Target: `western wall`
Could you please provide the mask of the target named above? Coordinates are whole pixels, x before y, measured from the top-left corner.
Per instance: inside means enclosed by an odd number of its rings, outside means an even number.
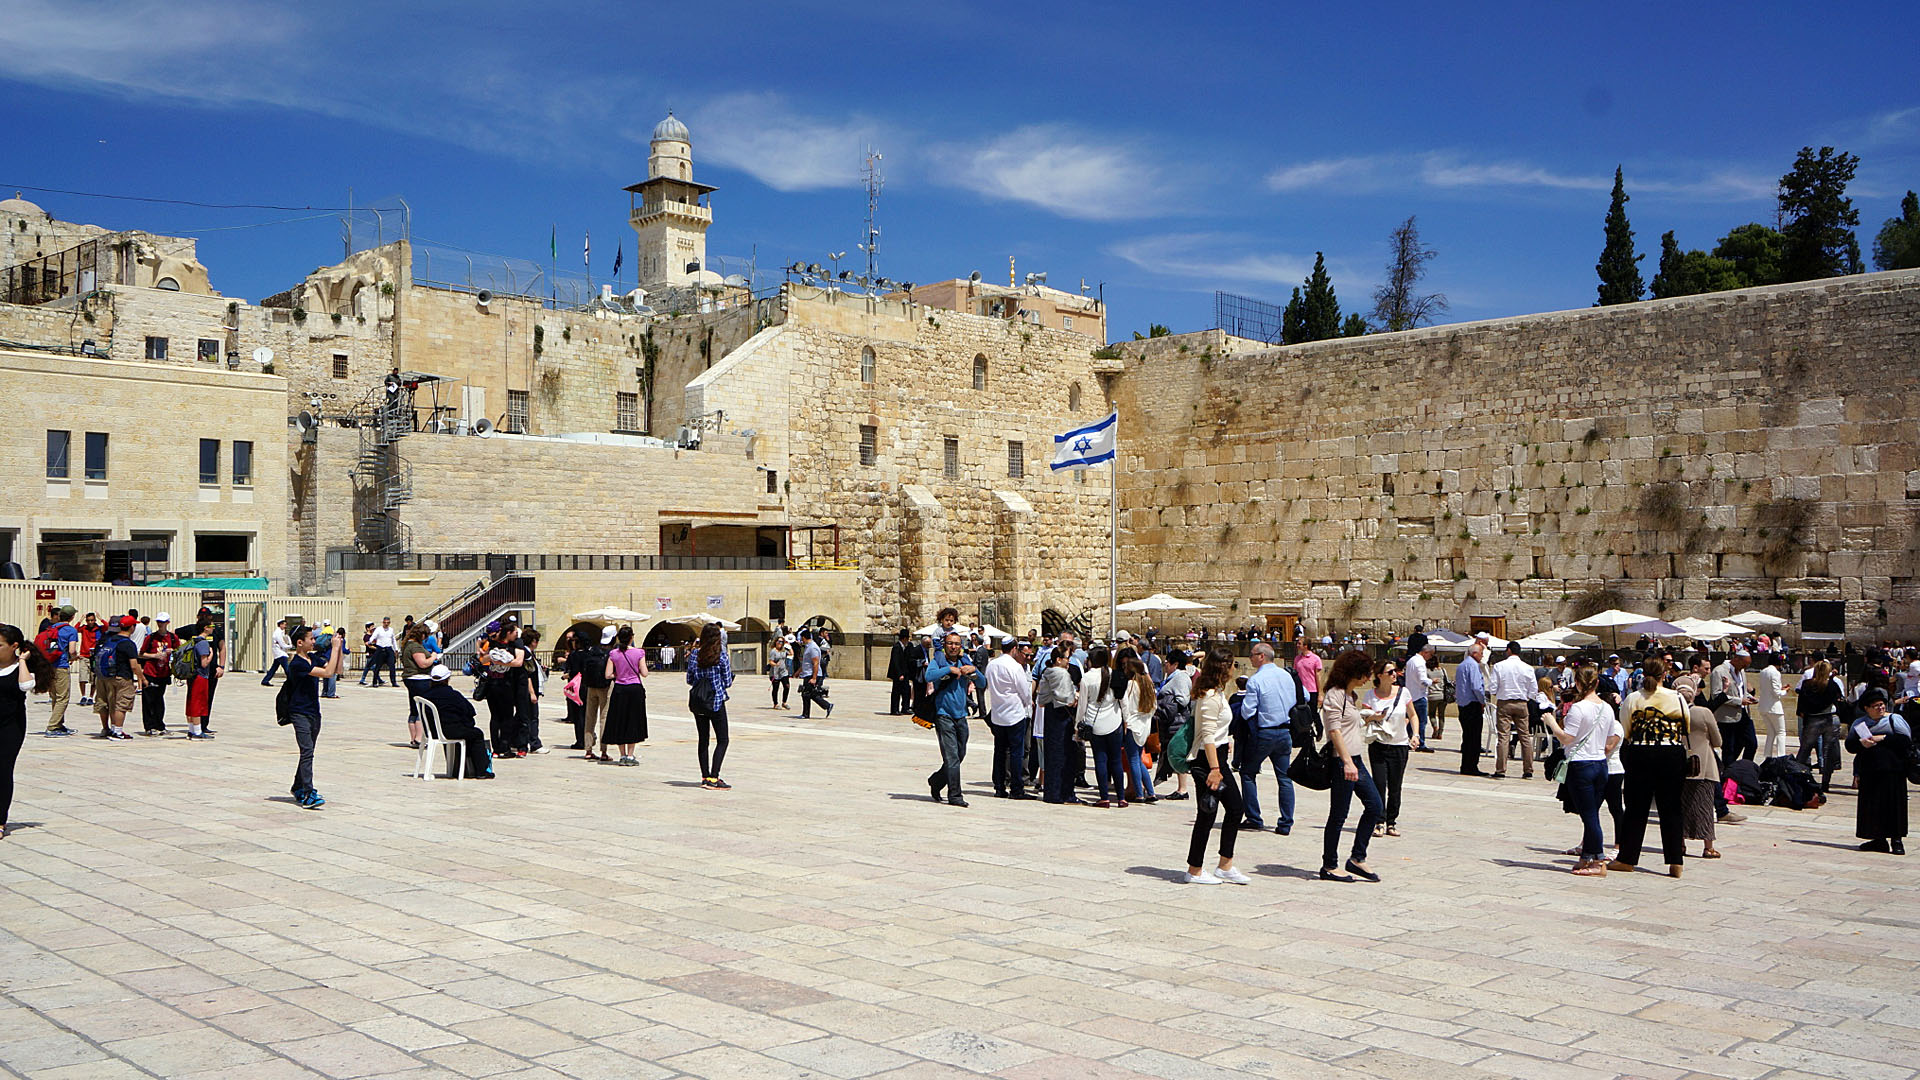
[[[1508,616],[1513,632],[1535,631],[1614,605],[1675,617],[1726,614],[1754,607],[1797,618],[1802,601],[1843,601],[1848,638],[1920,636],[1920,589],[1915,582],[1920,486],[1920,271],[1901,271],[1625,305],[1460,324],[1275,348],[1207,332],[1124,344],[1115,395],[1120,411],[1122,597],[1161,590],[1218,605],[1210,620],[1236,626],[1282,614],[1302,617],[1313,634],[1355,627],[1405,631],[1417,622],[1455,624],[1470,616]]]

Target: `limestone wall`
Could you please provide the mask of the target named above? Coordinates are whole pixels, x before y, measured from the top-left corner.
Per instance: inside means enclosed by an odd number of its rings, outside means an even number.
[[[1912,417],[1920,410],[1920,272],[1905,271],[1245,352],[1215,333],[1130,344],[1115,392],[1121,409],[1123,595],[1162,589],[1219,604],[1219,620],[1243,624],[1259,611],[1300,610],[1313,630],[1462,623],[1467,615],[1509,615],[1513,631],[1543,629],[1602,601],[1677,616],[1759,608],[1793,616],[1800,600],[1846,600],[1848,632],[1859,638],[1920,635],[1920,592],[1914,570],[1920,494],[1920,450]]]

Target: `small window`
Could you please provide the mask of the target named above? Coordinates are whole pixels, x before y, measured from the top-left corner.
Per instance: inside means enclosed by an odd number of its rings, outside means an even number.
[[[859,375],[862,384],[871,384],[875,382],[876,370],[876,355],[872,347],[863,347],[860,357]]]
[[[145,339],[145,358],[149,360],[163,360],[167,359],[168,339],[164,337],[148,336]]]
[[[106,480],[108,476],[108,433],[98,432],[87,432],[85,436],[85,477],[89,480]]]
[[[221,355],[221,342],[216,339],[201,338],[197,340],[196,358],[203,362],[210,362],[217,363]]]
[[[204,486],[217,486],[219,482],[220,444],[219,439],[208,439],[204,438],[199,440],[199,483]]]
[[[872,425],[859,425],[859,463],[864,466],[871,466],[876,464],[877,458],[877,428]]]
[[[767,494],[779,495],[779,487],[777,470],[769,469],[766,472],[766,490]]]
[[[1082,397],[1081,385],[1076,381],[1069,386],[1068,405],[1070,411],[1079,411],[1081,407]]]
[[[959,449],[959,440],[955,437],[944,437],[944,474],[947,479],[958,479],[960,474]]]
[[[1007,474],[1009,478],[1024,478],[1024,444],[1020,441],[1008,441],[1008,461]]]
[[[350,365],[350,359],[347,353],[333,353],[332,358],[332,377],[336,379],[349,379]]]
[[[509,390],[507,394],[508,398],[507,431],[511,433],[525,433],[529,427],[530,393],[524,390]]]
[[[236,440],[233,444],[232,453],[232,482],[235,487],[251,487],[253,478],[253,442]]]
[[[973,362],[973,390],[985,390],[987,386],[987,378],[988,364],[984,355],[977,355]]]
[[[1073,326],[1073,316],[1063,316],[1063,329],[1072,330]]]
[[[197,563],[230,563],[245,564],[250,561],[251,536],[247,534],[217,534],[201,533],[194,536],[194,556]]]
[[[47,430],[46,476],[51,479],[70,479],[70,454],[71,432],[66,430],[51,430]]]
[[[616,392],[616,409],[615,428],[620,431],[638,431],[638,392]]]
[[[155,287],[161,290],[170,291],[180,291],[181,287],[179,283],[175,278],[169,277],[163,277],[156,282]]]

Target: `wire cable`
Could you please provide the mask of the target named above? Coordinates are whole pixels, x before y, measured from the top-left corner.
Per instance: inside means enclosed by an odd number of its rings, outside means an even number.
[[[397,207],[332,207],[308,205],[295,206],[268,204],[234,204],[90,192],[10,183],[0,183],[0,189],[13,188],[18,190],[92,198],[217,209],[253,209],[283,211],[310,211],[351,212],[359,210],[397,210]]]

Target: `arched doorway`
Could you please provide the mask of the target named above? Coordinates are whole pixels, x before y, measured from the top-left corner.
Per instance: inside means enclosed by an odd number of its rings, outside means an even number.
[[[1053,637],[1057,635],[1063,630],[1070,628],[1070,621],[1063,613],[1053,608],[1045,608],[1041,616],[1041,631],[1044,637]]]
[[[750,616],[743,616],[738,621],[744,633],[767,633],[771,631],[771,627],[766,621]]]
[[[649,664],[676,667],[682,666],[688,649],[697,641],[697,631],[693,626],[668,622],[658,622],[648,632],[642,644],[646,652]],[[675,650],[672,665],[661,664],[661,648],[671,646]]]

